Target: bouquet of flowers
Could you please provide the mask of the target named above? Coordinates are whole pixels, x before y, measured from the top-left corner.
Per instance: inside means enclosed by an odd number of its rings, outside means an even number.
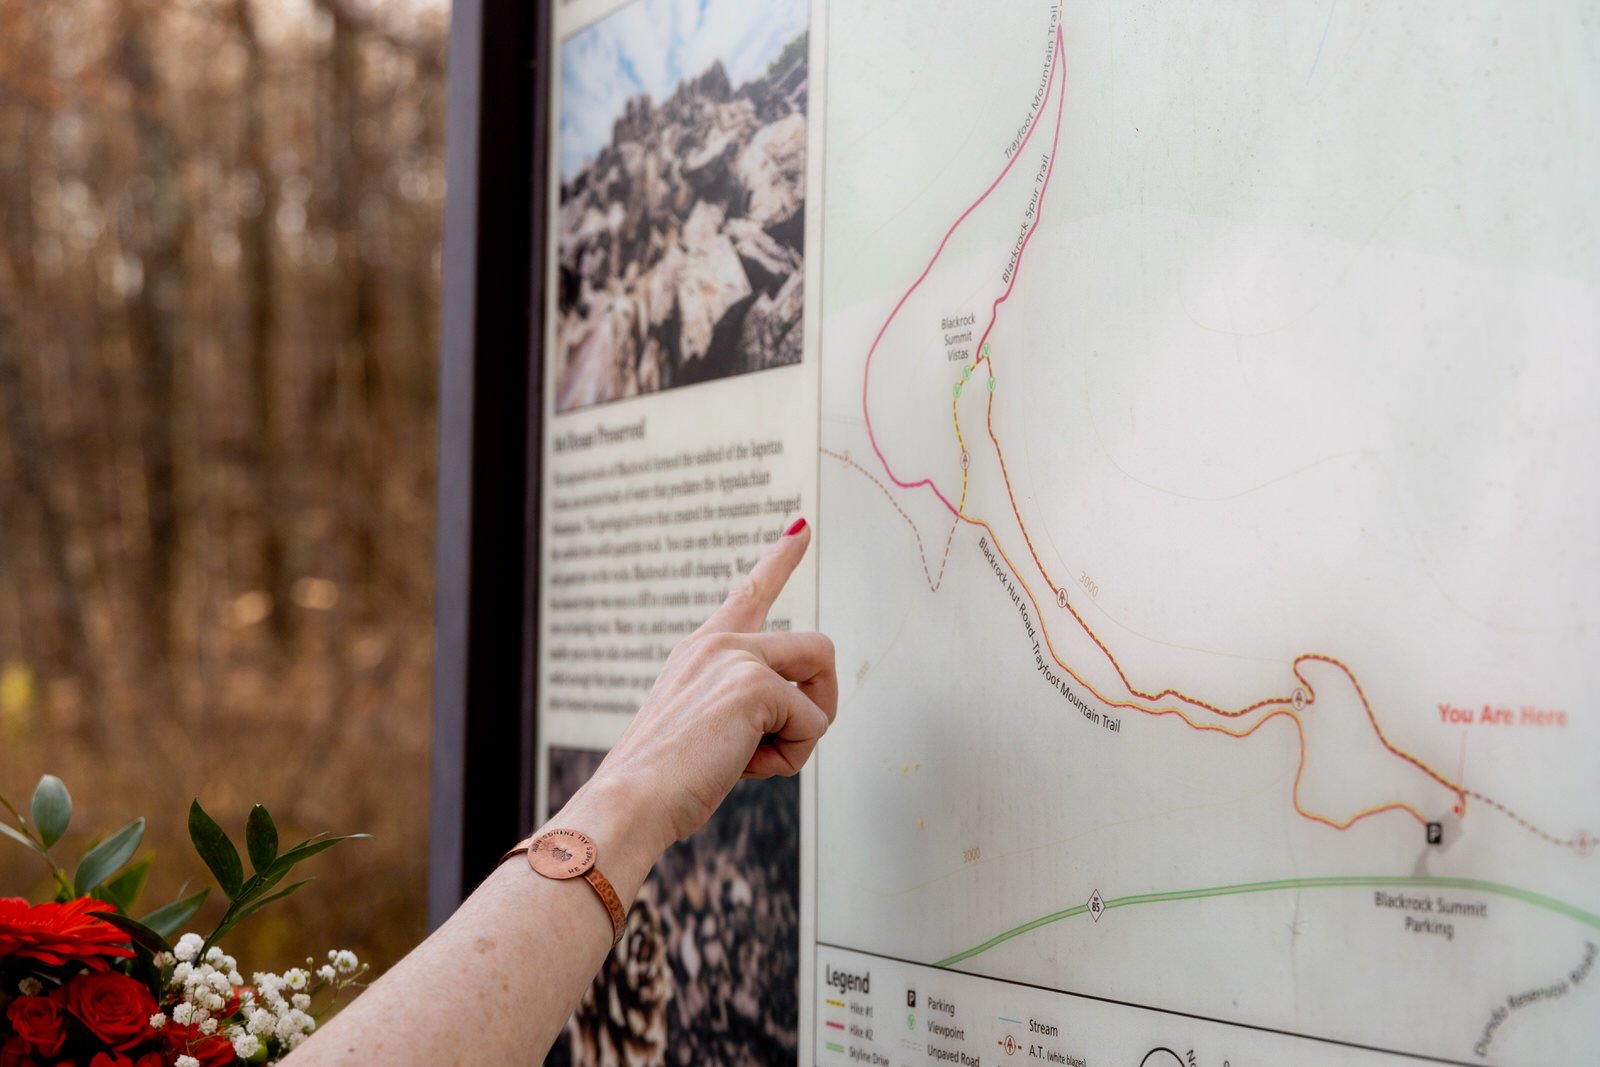
[[[68,874],[50,851],[66,832],[72,811],[69,793],[60,779],[46,774],[35,789],[27,817],[0,796],[16,825],[0,820],[0,832],[42,858],[58,887],[53,900],[34,905],[21,898],[0,898],[0,1067],[222,1067],[233,1064],[273,1064],[303,1041],[344,990],[360,984],[368,969],[349,951],[335,951],[282,974],[255,972],[247,982],[237,962],[218,943],[238,922],[305,885],[301,880],[279,888],[297,864],[353,836],[318,835],[281,851],[274,819],[258,804],[248,815],[244,838],[253,873],[246,877],[238,848],[195,800],[188,821],[191,840],[229,902],[223,917],[209,934],[187,933],[169,942],[197,912],[211,891],[208,887],[133,919],[132,913],[148,879],[153,855],[133,862],[146,824],[139,818],[95,843]]]

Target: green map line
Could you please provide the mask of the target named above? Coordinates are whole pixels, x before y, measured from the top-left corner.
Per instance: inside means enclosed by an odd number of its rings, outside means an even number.
[[[1256,882],[1187,890],[1130,895],[1103,901],[1104,910],[1129,906],[1293,889],[1338,888],[1426,887],[1471,890],[1507,897],[1548,910],[1600,930],[1600,916],[1554,898],[1518,887],[1475,879],[1392,876],[1328,876],[1311,878]],[[975,946],[936,962],[932,966],[949,967],[985,952],[1007,941],[1041,927],[1089,912],[1090,906],[1086,903],[1040,917],[1001,933]]]

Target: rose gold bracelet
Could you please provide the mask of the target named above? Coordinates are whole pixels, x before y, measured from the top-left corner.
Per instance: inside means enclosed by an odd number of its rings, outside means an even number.
[[[593,840],[580,831],[568,829],[550,829],[524,840],[501,857],[500,864],[520,853],[526,853],[529,865],[536,874],[556,880],[565,880],[582,876],[598,895],[610,918],[613,935],[613,947],[621,940],[626,924],[626,910],[612,885],[596,866],[597,848]]]

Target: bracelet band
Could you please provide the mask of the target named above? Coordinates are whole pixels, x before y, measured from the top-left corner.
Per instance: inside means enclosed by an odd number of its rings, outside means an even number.
[[[564,880],[580,876],[593,888],[606,910],[612,926],[613,947],[620,941],[625,930],[627,912],[610,881],[596,867],[597,849],[592,839],[578,831],[567,829],[551,829],[530,837],[507,852],[497,866],[519,854],[526,853],[529,867],[539,875],[556,880]]]

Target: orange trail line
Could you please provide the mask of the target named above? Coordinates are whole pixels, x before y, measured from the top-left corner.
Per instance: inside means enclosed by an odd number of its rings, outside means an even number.
[[[1242,729],[1233,729],[1221,724],[1196,721],[1177,707],[1153,708],[1137,702],[1114,699],[1104,694],[1064,662],[1053,646],[1041,607],[1033,591],[1005,551],[992,527],[984,520],[963,515],[964,520],[985,530],[1033,606],[1040,624],[1039,629],[1053,662],[1105,705],[1156,717],[1174,715],[1195,731],[1221,733],[1236,740],[1248,737],[1274,718],[1285,715],[1295,723],[1299,744],[1299,756],[1292,798],[1297,813],[1338,830],[1345,830],[1361,820],[1388,811],[1404,811],[1425,825],[1429,820],[1412,806],[1403,802],[1393,802],[1360,811],[1347,820],[1340,821],[1304,808],[1298,798],[1307,752],[1305,733],[1300,715],[1287,706],[1281,706]],[[1394,748],[1378,729],[1379,739],[1390,751],[1405,758],[1431,775],[1448,789],[1460,792],[1416,759]],[[1347,667],[1327,656],[1304,655],[1295,660],[1295,673],[1307,690],[1315,692],[1299,673],[1298,664],[1308,658],[1336,665],[1354,680]],[[1377,725],[1364,693],[1357,684],[1357,691],[1375,729]]]
[[[1328,663],[1342,671],[1357,691],[1368,719],[1381,744],[1393,754],[1410,763],[1443,787],[1456,794],[1458,803],[1464,806],[1466,797],[1460,786],[1409,753],[1394,745],[1385,734],[1355,673],[1344,663],[1328,655],[1305,653],[1294,660],[1294,673],[1309,692],[1315,692],[1299,671],[1299,664],[1308,660]],[[1154,693],[1143,692],[1133,685],[1117,659],[1070,603],[1067,608],[1083,630],[1101,650],[1131,695],[1155,703],[1169,696],[1222,716],[1239,717],[1269,705],[1286,703],[1288,698],[1276,697],[1262,700],[1236,711],[1229,711],[1170,688]],[[987,404],[989,436],[994,445],[1018,528],[1022,531],[1035,565],[1054,595],[1058,587],[1051,580],[1033,545],[1020,511],[1003,456],[1003,450],[993,425],[994,398],[992,393]]]

